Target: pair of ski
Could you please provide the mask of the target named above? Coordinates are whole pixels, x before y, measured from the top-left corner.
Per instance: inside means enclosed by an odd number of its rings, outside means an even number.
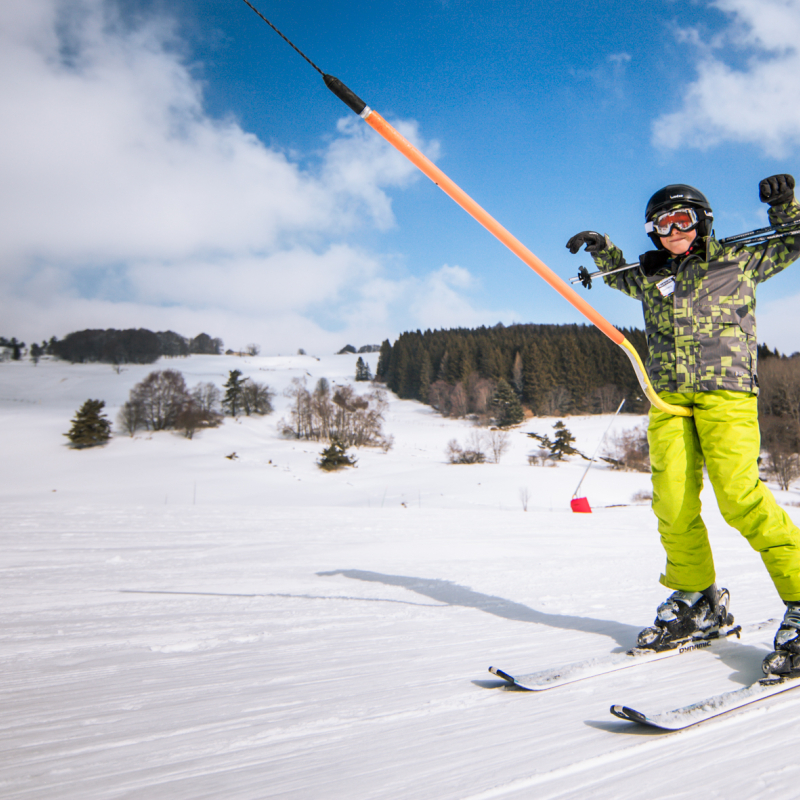
[[[705,649],[713,649],[730,636],[753,633],[778,624],[776,619],[744,627],[737,626],[720,631],[719,638],[689,641],[673,649],[659,652],[638,649],[574,663],[562,667],[516,676],[491,666],[489,671],[513,685],[531,691],[542,691],[628,668]],[[760,680],[740,689],[713,696],[687,706],[655,714],[646,714],[624,705],[612,705],[610,711],[618,718],[667,731],[681,730],[717,716],[800,686],[800,676],[785,678],[775,676]]]

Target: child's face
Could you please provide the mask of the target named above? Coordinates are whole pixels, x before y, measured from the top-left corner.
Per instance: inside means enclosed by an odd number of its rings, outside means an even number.
[[[697,236],[696,230],[686,231],[681,231],[674,227],[669,236],[659,238],[664,248],[674,255],[680,255],[686,253]]]

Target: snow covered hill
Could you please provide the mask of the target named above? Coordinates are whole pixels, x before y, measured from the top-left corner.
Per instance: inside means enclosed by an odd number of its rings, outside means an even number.
[[[664,562],[651,510],[634,496],[649,489],[648,477],[594,466],[582,487],[595,513],[571,514],[568,503],[586,465],[578,458],[555,468],[527,464],[536,443],[522,432],[552,433],[553,420],[531,419],[512,435],[512,446],[499,464],[450,466],[443,451],[451,438],[465,442],[472,430],[466,421],[445,420],[420,404],[391,398],[384,428],[395,438],[392,450],[358,450],[358,467],[327,475],[315,466],[322,444],[280,438],[277,425],[289,402],[281,393],[295,377],[345,383],[354,377],[356,355],[323,357],[193,357],[122,369],[52,362],[0,364],[0,561],[3,622],[0,631],[0,793],[3,798],[94,800],[118,798],[246,800],[340,798],[677,798],[703,795],[735,800],[797,797],[800,694],[787,694],[679,734],[657,734],[609,716],[612,702],[665,710],[753,681],[773,630],[701,652],[539,694],[512,691],[486,671],[490,665],[523,672],[628,648],[666,594],[657,581]],[[190,440],[173,433],[116,435],[106,447],[71,451],[63,434],[84,399],[104,399],[112,421],[133,385],[156,368],[180,369],[189,385],[210,380],[222,385],[234,367],[277,390],[275,414],[231,420]],[[756,554],[720,517],[709,489],[704,501],[721,583],[730,587],[736,620],[745,623],[782,615],[782,606]],[[565,420],[583,452],[594,451],[610,417],[570,417]],[[798,522],[800,493],[795,489],[777,495]],[[643,423],[643,418],[620,416],[611,432]]]

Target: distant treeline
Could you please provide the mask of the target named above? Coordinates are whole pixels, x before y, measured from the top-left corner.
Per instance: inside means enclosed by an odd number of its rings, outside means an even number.
[[[402,333],[393,346],[386,340],[381,347],[376,376],[401,398],[415,399],[430,404],[446,415],[484,414],[499,383],[504,380],[514,389],[522,403],[537,415],[562,415],[572,413],[607,413],[616,409],[622,399],[626,400],[624,410],[629,413],[642,413],[649,405],[644,397],[628,358],[622,350],[594,327],[582,325],[527,325],[504,326]],[[623,333],[644,359],[646,355],[646,338],[643,330],[623,329]]]
[[[171,331],[155,333],[146,329],[130,329],[124,330],[108,329],[104,330],[85,330],[71,333],[60,340],[54,337],[47,343],[46,353],[74,363],[97,362],[116,364],[132,363],[137,364],[153,363],[161,356],[177,357],[195,354],[207,354],[218,355],[222,353],[223,341],[203,333],[191,339]]]

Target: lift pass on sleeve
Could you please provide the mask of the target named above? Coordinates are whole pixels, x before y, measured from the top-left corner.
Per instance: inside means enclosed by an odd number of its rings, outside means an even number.
[[[675,289],[675,279],[673,275],[658,282],[656,285],[662,297],[667,297],[673,294]]]

